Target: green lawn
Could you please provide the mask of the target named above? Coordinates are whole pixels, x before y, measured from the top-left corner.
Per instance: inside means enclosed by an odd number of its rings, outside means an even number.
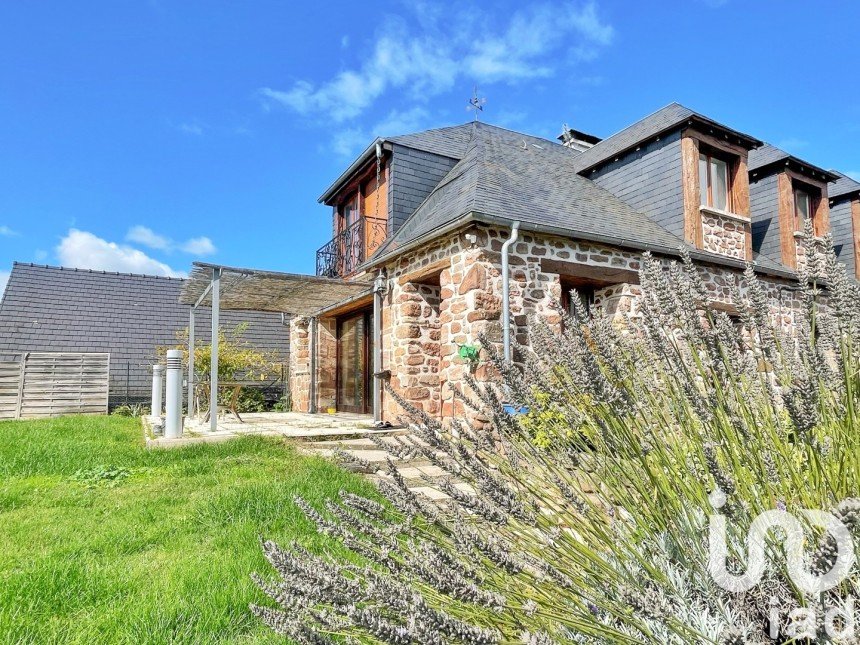
[[[284,542],[294,539],[314,550],[335,546],[318,534],[290,500],[297,493],[317,504],[344,489],[369,493],[371,485],[321,459],[302,457],[282,442],[249,437],[224,443],[169,450],[145,450],[139,420],[115,417],[67,417],[49,420],[0,422],[0,642],[29,643],[143,643],[276,642],[247,610],[250,600],[264,601],[248,577],[251,572],[270,572],[258,548],[259,534]],[[113,466],[128,474],[114,482],[99,475],[103,466]]]

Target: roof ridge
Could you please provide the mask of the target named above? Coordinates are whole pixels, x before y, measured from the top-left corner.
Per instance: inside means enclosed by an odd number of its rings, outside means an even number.
[[[146,274],[126,272],[119,272],[93,269],[74,267],[69,267],[57,265],[40,264],[29,262],[25,262],[13,261],[13,271],[16,266],[44,269],[59,271],[111,275],[154,279],[182,281],[187,278],[172,276],[162,276],[150,274]]]
[[[678,107],[694,112],[694,110],[683,105],[676,101],[673,101],[666,105],[657,109],[650,113],[640,118],[619,130],[607,136],[590,148],[594,150],[612,138],[625,132],[637,126],[641,122],[646,120],[669,108]]]
[[[492,128],[520,136],[525,136],[550,143],[557,149],[575,152],[574,150],[556,141],[537,135],[508,128],[487,122],[483,122],[477,121],[476,124],[480,126]]]

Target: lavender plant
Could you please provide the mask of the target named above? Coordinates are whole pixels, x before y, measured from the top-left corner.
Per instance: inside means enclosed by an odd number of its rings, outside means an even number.
[[[270,627],[300,643],[369,642],[392,643],[712,643],[773,642],[770,636],[820,638],[820,621],[801,633],[785,609],[839,602],[860,591],[856,568],[839,586],[818,597],[806,597],[790,581],[778,535],[768,544],[769,571],[759,586],[740,595],[723,590],[709,575],[708,524],[715,492],[724,497],[732,568],[743,570],[746,530],[762,510],[831,509],[860,538],[860,410],[860,292],[830,251],[819,260],[810,234],[794,316],[795,336],[786,332],[783,313],[771,309],[764,286],[749,268],[734,293],[740,321],[710,308],[706,288],[689,257],[671,265],[646,256],[641,274],[641,316],[624,328],[577,305],[558,333],[538,319],[531,320],[531,348],[518,347],[519,364],[509,367],[486,339],[483,346],[501,378],[487,385],[472,381],[459,397],[467,408],[490,420],[482,426],[457,418],[447,427],[401,400],[413,432],[385,443],[394,458],[421,457],[440,467],[448,476],[437,484],[450,498],[438,505],[410,489],[390,460],[377,501],[348,494],[318,510],[295,500],[321,532],[337,537],[352,555],[313,554],[296,545],[262,544],[277,577],[254,577],[274,603],[251,607]],[[823,571],[834,558],[833,544],[811,532],[810,566]],[[529,415],[511,416],[501,406],[504,399],[528,406]]]

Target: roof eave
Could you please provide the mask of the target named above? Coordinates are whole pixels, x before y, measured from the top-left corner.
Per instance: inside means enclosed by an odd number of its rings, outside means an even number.
[[[377,137],[359,156],[324,192],[318,199],[318,203],[325,204],[351,179],[354,174],[370,161],[372,160],[375,155],[376,144],[382,144],[385,150],[389,151],[393,148],[384,138]]]
[[[568,229],[520,221],[520,230],[555,235],[561,237],[577,239],[642,251],[648,251],[661,255],[676,257],[680,256],[680,248],[644,243],[639,241],[618,236],[603,235],[585,231],[573,231]],[[371,259],[358,269],[367,270],[375,268],[389,260],[408,252],[426,243],[429,238],[445,235],[473,223],[480,223],[508,227],[512,225],[515,219],[502,217],[475,212],[471,212],[445,226],[438,228],[403,246]],[[690,256],[695,260],[742,269],[746,268],[747,262],[730,258],[719,257],[694,249],[689,249]],[[756,261],[751,261],[756,272],[789,279],[796,279],[796,274],[789,269],[783,270],[760,266]]]
[[[828,193],[828,200],[832,202],[839,202],[860,197],[860,188],[856,188],[856,189],[845,191],[832,195]]]
[[[678,120],[657,132],[639,140],[607,158],[586,166],[579,170],[579,174],[584,174],[609,163],[641,146],[648,141],[664,137],[666,135],[695,124],[712,128],[716,128],[737,138],[748,150],[763,146],[764,142],[744,133],[737,131],[701,115],[693,114]],[[609,141],[610,137],[602,141]]]
[[[833,173],[816,166],[791,155],[788,155],[784,157],[763,165],[749,170],[750,174],[756,175],[760,174],[765,175],[775,172],[780,172],[785,166],[799,168],[801,172],[810,172],[821,175],[821,179],[826,183],[837,181],[840,177]]]

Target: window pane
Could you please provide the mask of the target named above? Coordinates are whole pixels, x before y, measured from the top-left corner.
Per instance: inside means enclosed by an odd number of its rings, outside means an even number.
[[[707,156],[700,154],[699,161],[700,194],[700,204],[704,206],[709,206],[708,191],[708,167]]]
[[[717,209],[723,210],[727,210],[728,204],[728,171],[727,164],[722,160],[711,158],[711,165],[712,199],[712,206]]]
[[[806,221],[810,216],[810,195],[802,190],[795,190],[795,205],[797,225],[796,226],[797,230],[803,230]]]

